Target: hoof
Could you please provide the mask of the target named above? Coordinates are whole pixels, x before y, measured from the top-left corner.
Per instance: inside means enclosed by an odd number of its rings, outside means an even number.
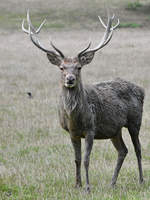
[[[110,186],[112,187],[110,188],[114,188],[112,189],[116,188],[116,183],[114,183],[112,182]]]
[[[139,179],[139,184],[144,184],[144,180],[142,178],[140,181]]]
[[[89,194],[90,194],[91,190],[89,185],[87,185],[85,189],[86,193]]]

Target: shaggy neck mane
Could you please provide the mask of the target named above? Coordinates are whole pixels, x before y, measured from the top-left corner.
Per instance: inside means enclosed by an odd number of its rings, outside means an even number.
[[[83,83],[79,83],[78,85],[73,88],[69,88],[63,87],[62,92],[62,99],[64,108],[68,115],[69,115],[76,109],[77,105],[79,109],[80,106],[83,106],[82,101],[84,97],[83,94],[84,96],[84,90],[82,84]]]

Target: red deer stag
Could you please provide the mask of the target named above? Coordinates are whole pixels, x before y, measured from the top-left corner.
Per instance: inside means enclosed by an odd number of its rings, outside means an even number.
[[[62,52],[51,43],[54,50],[49,50],[42,46],[36,36],[40,31],[45,21],[40,26],[37,30],[32,24],[30,18],[28,10],[27,17],[28,28],[25,29],[23,20],[22,26],[22,30],[29,35],[30,38],[34,45],[46,53],[47,57],[52,64],[58,66],[61,71],[61,81],[62,91],[60,95],[59,108],[59,117],[62,128],[69,132],[75,154],[76,174],[76,187],[82,186],[81,179],[81,138],[85,138],[85,146],[84,165],[86,173],[86,191],[90,192],[89,178],[88,174],[90,155],[92,148],[94,139],[110,139],[118,153],[118,157],[117,162],[112,179],[111,186],[115,185],[120,170],[124,160],[128,152],[127,148],[124,143],[122,136],[122,128],[126,127],[128,130],[132,140],[137,158],[139,171],[139,182],[143,183],[143,177],[141,159],[141,149],[139,139],[139,132],[141,124],[143,107],[144,91],[141,87],[129,82],[118,78],[114,80],[91,85],[83,85],[81,78],[81,70],[83,66],[89,64],[92,60],[96,52],[106,46],[111,39],[114,31],[119,26],[119,18],[116,25],[112,27],[113,17],[108,16],[107,26],[99,16],[100,21],[106,30],[102,39],[96,47],[90,50],[91,43],[75,57],[71,58],[66,57]]]

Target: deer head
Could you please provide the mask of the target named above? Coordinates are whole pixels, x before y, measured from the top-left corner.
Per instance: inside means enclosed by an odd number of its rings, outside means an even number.
[[[34,45],[43,51],[47,54],[47,57],[52,64],[58,66],[59,68],[62,72],[62,80],[63,86],[67,87],[68,88],[72,88],[76,86],[80,79],[80,72],[83,66],[89,64],[92,60],[94,56],[95,52],[103,48],[111,39],[113,34],[113,30],[114,30],[118,27],[119,23],[119,18],[116,25],[112,27],[113,18],[114,20],[114,15],[111,17],[108,16],[108,20],[107,25],[102,21],[101,17],[97,16],[105,29],[105,32],[102,39],[98,45],[94,48],[90,50],[91,42],[88,45],[88,46],[78,53],[78,55],[74,58],[69,58],[65,57],[63,53],[57,48],[56,48],[52,42],[50,43],[54,50],[48,50],[42,45],[41,45],[37,37],[36,36],[40,31],[46,20],[43,21],[37,30],[35,28],[31,22],[29,13],[29,9],[27,12],[27,20],[28,28],[27,30],[24,26],[24,21],[23,19],[22,25],[22,29],[25,33],[29,34],[30,38]]]

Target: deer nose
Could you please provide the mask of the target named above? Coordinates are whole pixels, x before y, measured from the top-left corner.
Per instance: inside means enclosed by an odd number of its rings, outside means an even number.
[[[75,76],[73,75],[67,75],[66,79],[68,83],[72,84],[75,80]]]

